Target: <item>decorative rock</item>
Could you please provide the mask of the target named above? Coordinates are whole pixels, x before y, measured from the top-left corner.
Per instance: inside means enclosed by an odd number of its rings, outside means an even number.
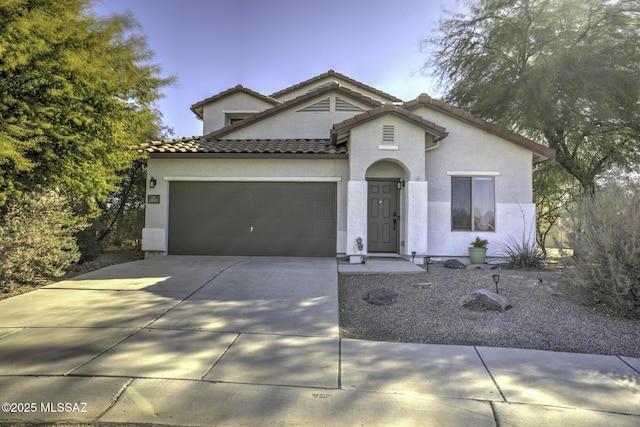
[[[389,305],[395,303],[400,293],[387,289],[383,288],[379,288],[370,291],[364,300],[371,304],[378,305]]]
[[[421,289],[430,289],[433,285],[432,283],[428,282],[421,282],[413,285],[414,288]]]
[[[449,259],[444,262],[444,266],[445,268],[454,269],[466,269],[466,265],[464,264],[460,261],[456,259]]]
[[[512,307],[506,297],[485,289],[479,289],[468,295],[463,296],[459,301],[461,306],[475,311],[488,311],[486,310],[503,312]]]

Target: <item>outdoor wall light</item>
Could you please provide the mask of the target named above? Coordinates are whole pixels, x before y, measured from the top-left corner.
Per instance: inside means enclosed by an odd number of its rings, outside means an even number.
[[[416,251],[412,251],[411,253],[412,259],[412,263],[414,263],[414,260],[416,255]]]
[[[151,177],[149,183],[149,187],[151,188],[155,188],[157,183],[156,179],[153,177]]]

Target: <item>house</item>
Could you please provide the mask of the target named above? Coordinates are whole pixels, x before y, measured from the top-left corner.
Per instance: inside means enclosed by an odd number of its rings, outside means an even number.
[[[495,255],[498,242],[529,235],[535,221],[535,207],[532,201],[532,166],[555,156],[553,150],[424,94],[408,102],[332,70],[267,96],[239,85],[192,105],[192,112],[203,121],[203,136],[150,142],[143,147],[148,153],[148,186],[146,218],[142,245],[147,254],[322,256],[348,256],[353,263],[376,254],[412,257],[419,263],[426,256],[467,258],[469,244],[477,235],[489,241],[488,256]]]

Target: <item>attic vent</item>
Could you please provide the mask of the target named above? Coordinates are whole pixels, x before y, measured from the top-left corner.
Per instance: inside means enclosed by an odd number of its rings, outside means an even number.
[[[319,102],[306,107],[300,110],[297,111],[300,112],[329,112],[330,110],[330,98],[327,98]]]
[[[357,112],[364,111],[363,109],[342,99],[338,97],[336,97],[336,105],[335,107],[336,111]]]
[[[383,125],[383,142],[387,142],[389,143],[394,142],[394,125]]]

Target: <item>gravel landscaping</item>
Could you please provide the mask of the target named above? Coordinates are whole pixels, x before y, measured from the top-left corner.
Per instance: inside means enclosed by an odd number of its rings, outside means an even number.
[[[533,271],[502,269],[472,269],[456,270],[444,268],[441,263],[429,266],[430,273],[408,274],[339,275],[340,325],[340,337],[371,340],[439,344],[507,347],[635,357],[640,357],[640,319],[626,318],[601,304],[579,290],[573,289],[564,281],[561,267]],[[513,307],[505,312],[485,311],[473,311],[459,306],[460,298],[476,290],[483,288],[494,291],[496,286],[491,276],[496,273],[500,275],[499,294],[507,297]],[[373,305],[364,300],[370,290],[384,288],[399,293],[396,302],[390,305]]]

